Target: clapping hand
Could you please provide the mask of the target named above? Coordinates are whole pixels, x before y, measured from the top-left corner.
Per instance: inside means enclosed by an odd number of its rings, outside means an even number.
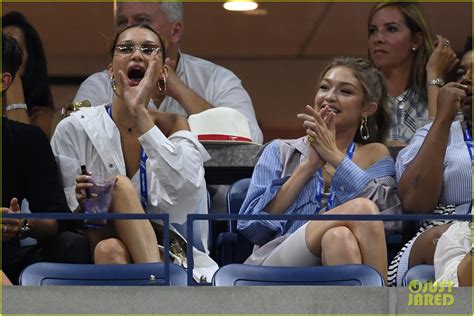
[[[310,106],[305,106],[311,115],[303,114],[298,117],[305,119],[303,125],[306,129],[307,135],[311,137],[314,141],[311,145],[315,150],[323,161],[329,162],[335,169],[345,156],[337,147],[336,141],[335,118],[336,114],[327,107],[322,108],[319,112]]]

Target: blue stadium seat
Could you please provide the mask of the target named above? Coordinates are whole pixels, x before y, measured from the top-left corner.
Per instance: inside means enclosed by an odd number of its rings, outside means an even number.
[[[253,248],[253,244],[249,242],[246,238],[239,234],[237,230],[237,221],[228,221],[228,232],[220,234],[217,239],[218,249],[217,261],[220,266],[232,263],[243,263],[245,260],[251,253]],[[251,178],[244,178],[233,183],[229,188],[227,194],[227,214],[238,214],[242,204],[245,199],[250,183]]]
[[[431,281],[435,281],[435,273],[434,266],[432,265],[417,265],[412,267],[405,273],[405,274],[402,280],[402,286],[408,286],[409,282],[413,280],[417,280],[423,282]]]
[[[381,275],[374,269],[366,265],[350,264],[352,265],[299,267],[279,267],[259,266],[240,264],[231,264],[220,268],[213,277],[213,286],[280,286],[284,285],[293,286],[297,285],[340,286],[384,286],[384,281]]]
[[[227,195],[227,210],[228,214],[239,214],[240,209],[246,196],[250,184],[251,178],[245,178],[237,181],[230,186]],[[230,232],[235,232],[237,231],[236,227],[237,225],[236,221],[229,222]]]
[[[105,265],[83,264],[71,264],[61,263],[39,262],[31,265],[25,268],[20,275],[19,282],[20,285],[36,286],[45,285],[99,285],[103,286],[128,285],[136,286],[155,285],[163,285],[164,279],[164,263],[124,264]],[[187,286],[187,275],[185,270],[178,266],[170,263],[170,285],[175,286]]]

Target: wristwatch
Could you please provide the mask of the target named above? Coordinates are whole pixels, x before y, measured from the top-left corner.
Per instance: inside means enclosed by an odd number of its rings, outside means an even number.
[[[427,85],[434,85],[439,87],[443,87],[445,85],[445,81],[441,78],[437,78],[427,82]]]

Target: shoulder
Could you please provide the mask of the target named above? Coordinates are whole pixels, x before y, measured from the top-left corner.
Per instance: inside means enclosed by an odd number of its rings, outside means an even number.
[[[228,69],[224,67],[211,62],[207,60],[190,55],[181,53],[182,59],[187,66],[186,70],[195,69],[206,73],[224,74],[230,75],[236,77],[234,73]]]
[[[40,143],[44,143],[49,144],[48,138],[46,134],[38,127],[33,125],[27,124],[22,123],[3,118],[2,125],[3,123],[3,129],[4,137],[10,137],[15,143],[19,144],[23,144],[29,147],[36,145]]]
[[[105,107],[103,106],[94,106],[96,107],[83,108],[78,111],[72,113],[67,117],[61,120],[58,124],[56,128],[55,135],[56,133],[76,131],[83,128],[80,122],[81,119],[87,120],[91,118],[96,119],[106,114]]]
[[[388,147],[381,143],[371,143],[369,144],[362,145],[358,148],[359,152],[359,156],[363,158],[366,163],[364,164],[368,167],[387,157],[391,157],[391,154],[388,148]]]
[[[86,78],[86,80],[82,83],[92,83],[90,82],[99,83],[103,83],[108,84],[109,80],[109,74],[107,70],[103,70],[103,71],[95,73]]]

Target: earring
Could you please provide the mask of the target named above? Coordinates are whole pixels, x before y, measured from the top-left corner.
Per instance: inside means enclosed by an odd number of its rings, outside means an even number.
[[[167,85],[166,78],[165,76],[161,76],[157,83],[158,90],[163,94],[165,94],[167,89]]]
[[[417,48],[416,47],[412,47],[412,51],[415,52],[416,52]]]
[[[113,76],[110,77],[110,82],[112,89],[115,95],[116,94],[117,96],[117,85],[115,80]]]
[[[360,135],[363,141],[364,140],[368,140],[370,137],[370,135],[368,125],[368,121],[367,117],[364,117],[361,123],[360,128]]]

